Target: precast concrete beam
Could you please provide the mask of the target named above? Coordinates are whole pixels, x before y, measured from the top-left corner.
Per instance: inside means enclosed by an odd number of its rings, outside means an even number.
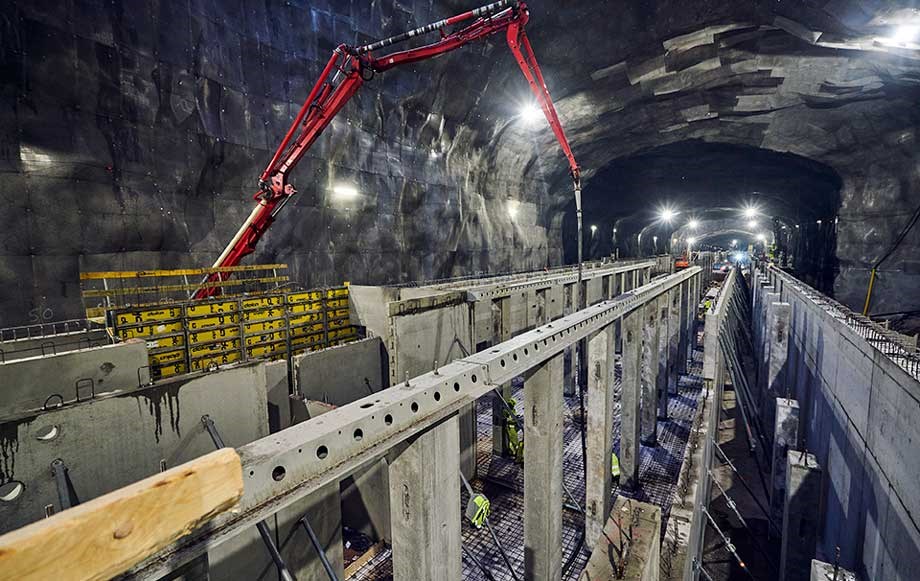
[[[395,447],[389,456],[389,484],[393,580],[398,581],[415,581],[421,579],[442,579],[448,581],[459,581],[461,577],[461,544],[459,450],[459,423],[455,415]]]
[[[643,326],[645,309],[641,308],[623,318],[621,337],[622,345],[622,356],[621,360],[622,372],[620,402],[621,415],[620,466],[624,485],[629,488],[634,488],[638,483],[640,460],[641,414],[642,382],[641,372],[642,366]]]
[[[539,581],[560,580],[562,567],[562,509],[563,499],[562,482],[563,416],[564,402],[559,387],[562,382],[563,357],[560,353],[533,370],[524,382],[525,421],[524,426],[526,445],[524,449],[524,579]]]
[[[767,328],[769,344],[766,366],[766,384],[768,392],[775,397],[786,397],[790,395],[788,386],[784,384],[786,365],[789,353],[789,345],[791,310],[791,305],[787,303],[775,302],[770,305],[770,315]]]
[[[787,455],[786,476],[786,497],[783,511],[780,571],[780,581],[809,581],[810,573],[810,564],[815,554],[821,522],[820,514],[822,471],[815,456],[807,452],[789,451]]]
[[[128,573],[128,578],[159,578],[331,482],[337,482],[388,453],[391,448],[458,412],[502,384],[556,358],[568,347],[652,302],[672,287],[699,273],[699,266],[662,278],[613,300],[597,304],[479,352],[331,411],[319,418],[301,423],[238,448],[246,481],[239,509],[232,514],[217,516],[205,530],[197,530],[137,566]],[[561,509],[561,494],[556,505]]]
[[[593,548],[594,541],[601,533],[611,508],[612,475],[611,470],[611,454],[613,443],[613,428],[615,369],[614,343],[615,339],[615,324],[611,324],[588,340],[588,374],[586,452],[587,479],[585,483],[586,533],[585,541],[589,550]]]
[[[774,431],[771,478],[772,486],[770,497],[771,515],[775,522],[781,522],[783,515],[783,504],[785,500],[786,484],[786,466],[788,453],[797,449],[799,422],[799,405],[796,400],[781,398],[777,398],[775,403],[776,413]]]
[[[688,322],[693,311],[693,306],[690,295],[691,289],[689,280],[681,285],[681,296],[679,322],[678,351],[678,356],[677,367],[678,374],[686,374],[688,370],[689,351],[688,346],[690,332]]]

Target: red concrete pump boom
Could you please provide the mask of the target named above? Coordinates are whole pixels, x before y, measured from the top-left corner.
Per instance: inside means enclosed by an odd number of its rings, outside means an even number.
[[[505,30],[507,43],[566,156],[575,187],[577,205],[580,211],[580,172],[562,127],[524,28],[529,18],[526,3],[518,0],[503,0],[358,48],[341,45],[336,48],[291,126],[259,180],[259,191],[253,196],[257,203],[250,215],[214,264],[214,268],[237,266],[245,256],[251,253],[283,207],[296,192],[286,184],[289,173],[358,89],[377,72],[435,57]],[[440,31],[441,39],[431,44],[379,57],[374,57],[373,52],[433,31]],[[220,287],[201,287],[195,294],[195,298],[202,299],[220,294]],[[204,282],[220,282],[230,277],[230,272],[218,272],[207,276]],[[475,19],[472,23],[454,32],[446,33],[445,27]]]

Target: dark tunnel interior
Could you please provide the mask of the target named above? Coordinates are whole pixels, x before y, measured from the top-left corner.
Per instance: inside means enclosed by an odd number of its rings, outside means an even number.
[[[799,156],[746,146],[689,140],[659,147],[615,160],[597,172],[583,192],[585,259],[596,259],[610,255],[633,256],[684,252],[687,239],[693,238],[696,248],[731,248],[745,249],[760,242],[758,236],[769,236],[777,248],[776,253],[801,277],[827,292],[831,292],[837,265],[835,253],[835,222],[840,204],[841,177],[830,167]],[[567,205],[563,228],[566,262],[573,263],[577,260],[575,205],[574,199]],[[665,210],[675,213],[669,222],[661,218]]]

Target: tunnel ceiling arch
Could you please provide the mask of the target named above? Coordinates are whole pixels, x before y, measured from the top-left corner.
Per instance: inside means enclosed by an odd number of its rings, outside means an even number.
[[[61,317],[79,316],[79,270],[210,265],[249,212],[255,181],[327,56],[338,43],[384,38],[478,5],[476,0],[341,3],[166,0],[126,12],[119,3],[34,3],[12,0],[3,20],[3,61],[10,74],[3,96],[5,199],[0,283],[12,290],[1,300],[8,324],[24,323],[30,310],[51,308]],[[874,41],[890,37],[915,5],[905,1],[813,0],[777,3],[772,0],[620,2],[531,0],[528,32],[589,190],[620,179],[609,169],[645,155],[686,155],[688,145],[749,148],[790,156],[787,167],[812,164],[838,174],[840,230],[830,250],[839,260],[839,298],[861,295],[866,270],[895,237],[920,180],[917,174],[920,80],[920,49]],[[565,162],[549,129],[543,124],[530,125],[518,116],[530,93],[501,37],[438,59],[379,75],[366,84],[292,177],[303,193],[272,229],[252,261],[290,263],[293,277],[310,286],[357,280],[372,284],[553,265],[565,259],[565,214],[573,196]],[[341,180],[355,185],[361,195],[347,204],[334,198],[333,185]],[[920,242],[912,240],[890,259],[896,265],[908,259]]]

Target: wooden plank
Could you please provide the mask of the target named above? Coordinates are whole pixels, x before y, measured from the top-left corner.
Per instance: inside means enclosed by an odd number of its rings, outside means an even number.
[[[263,270],[279,270],[288,268],[287,264],[262,264],[258,265],[246,265],[230,267],[218,267],[191,269],[128,271],[100,271],[80,273],[80,280],[93,280],[110,279],[185,276],[193,276],[211,274],[219,272],[247,272]]]
[[[236,506],[243,490],[241,462],[236,450],[225,448],[97,498],[38,522],[0,536],[0,578],[27,581],[105,580],[116,576],[182,537],[220,513]]]

